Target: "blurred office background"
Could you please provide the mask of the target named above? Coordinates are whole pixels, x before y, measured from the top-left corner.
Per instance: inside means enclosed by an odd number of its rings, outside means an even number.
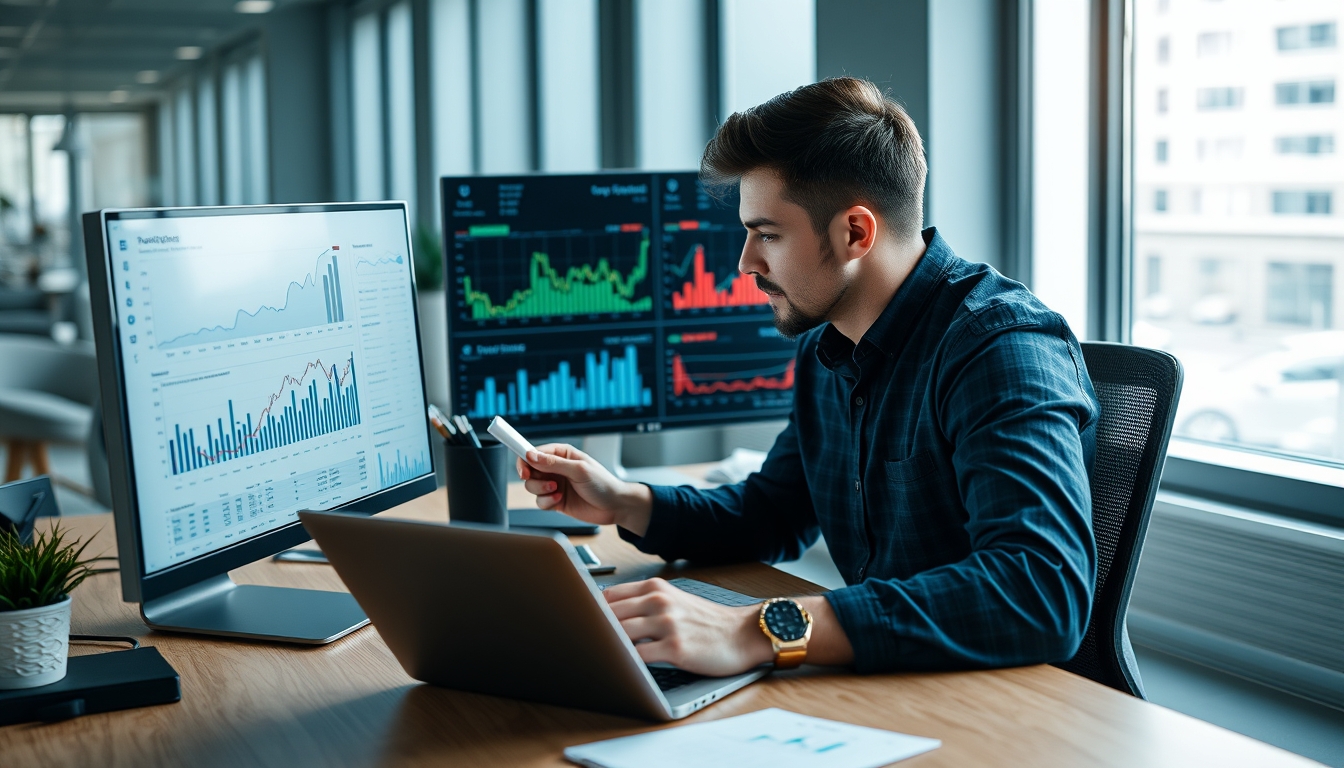
[[[874,79],[907,107],[925,137],[930,166],[926,214],[960,253],[1023,281],[1066,317],[1079,337],[1133,342],[1172,351],[1185,365],[1188,380],[1129,622],[1153,700],[1333,764],[1344,764],[1344,402],[1344,166],[1338,84],[1344,68],[1339,36],[1344,0],[391,0],[0,0],[0,398],[46,397],[64,426],[41,434],[0,434],[7,469],[30,473],[48,456],[67,511],[99,510],[98,463],[85,460],[92,395],[28,373],[30,356],[59,355],[74,370],[92,354],[78,213],[105,207],[404,199],[413,212],[430,398],[447,403],[437,178],[449,174],[693,168],[708,137],[726,115],[818,78],[848,74]],[[735,447],[767,448],[779,422],[628,438],[628,465],[716,461]],[[814,580],[834,579],[822,547],[800,568]]]

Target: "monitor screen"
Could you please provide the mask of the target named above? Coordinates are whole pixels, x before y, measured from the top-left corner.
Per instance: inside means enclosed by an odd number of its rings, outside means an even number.
[[[449,302],[449,365],[454,408],[480,421],[502,414],[523,433],[534,436],[625,431],[654,431],[667,428],[787,417],[792,404],[794,343],[777,333],[766,295],[736,269],[747,232],[739,221],[736,200],[718,201],[702,187],[695,172],[448,178],[442,179]]]
[[[300,509],[331,509],[431,473],[406,212],[402,203],[320,208],[236,208],[106,212],[105,223],[132,481],[145,573],[152,574],[294,523]]]

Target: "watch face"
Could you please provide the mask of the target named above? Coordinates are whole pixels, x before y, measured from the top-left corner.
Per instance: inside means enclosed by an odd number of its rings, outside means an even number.
[[[781,641],[793,641],[803,638],[807,629],[807,624],[803,616],[802,610],[794,603],[787,601],[781,601],[770,604],[766,609],[764,616],[766,627]]]

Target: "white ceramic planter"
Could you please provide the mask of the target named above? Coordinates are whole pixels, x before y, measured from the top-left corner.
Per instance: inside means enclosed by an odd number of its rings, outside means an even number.
[[[0,689],[16,689],[36,687],[60,681],[66,676],[72,599],[67,595],[62,601],[52,605],[16,611],[0,611]]]

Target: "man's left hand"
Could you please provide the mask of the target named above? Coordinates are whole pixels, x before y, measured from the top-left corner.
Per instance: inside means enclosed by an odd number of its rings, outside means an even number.
[[[758,626],[759,606],[734,607],[724,606],[680,590],[659,577],[643,581],[614,585],[606,589],[603,594],[645,663],[663,662],[692,673],[718,677],[740,673],[773,660],[774,655],[770,642]]]

